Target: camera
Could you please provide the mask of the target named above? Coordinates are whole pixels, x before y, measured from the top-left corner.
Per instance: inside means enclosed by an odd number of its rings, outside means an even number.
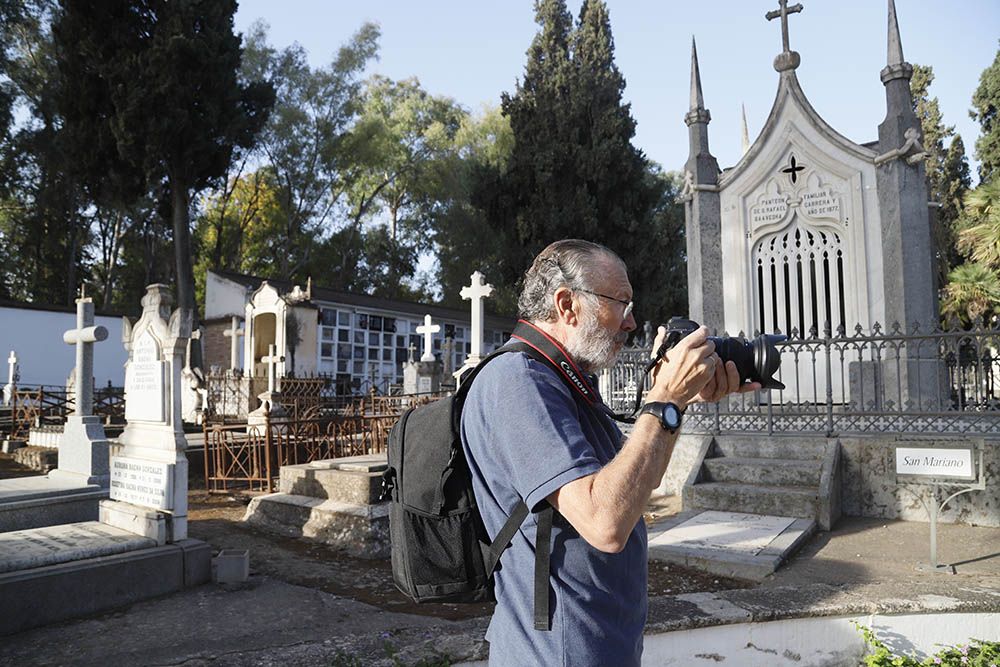
[[[716,352],[723,362],[731,361],[735,362],[741,383],[752,382],[759,382],[764,389],[772,389],[785,390],[785,385],[772,377],[780,365],[780,353],[774,344],[787,340],[786,336],[779,334],[762,334],[751,340],[745,340],[741,338],[708,336],[708,340],[714,343]],[[675,315],[666,324],[667,338],[655,356],[659,358],[680,339],[699,328],[696,322]]]

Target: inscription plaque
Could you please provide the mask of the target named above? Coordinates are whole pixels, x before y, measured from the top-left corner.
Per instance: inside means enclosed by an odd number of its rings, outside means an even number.
[[[110,499],[158,509],[171,510],[174,504],[173,487],[174,465],[160,462],[134,458],[112,456],[110,460]]]
[[[129,421],[135,420],[163,422],[165,418],[164,409],[164,372],[165,362],[160,361],[160,347],[148,330],[143,332],[133,346],[132,357],[126,368],[125,387],[125,418]]]

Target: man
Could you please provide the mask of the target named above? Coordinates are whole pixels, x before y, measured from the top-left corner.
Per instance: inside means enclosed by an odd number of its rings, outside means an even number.
[[[656,368],[646,400],[658,406],[640,414],[626,441],[598,397],[596,407],[567,385],[552,368],[519,351],[502,355],[486,366],[471,387],[463,411],[461,426],[463,444],[473,477],[473,488],[488,532],[493,538],[521,498],[532,511],[503,555],[495,582],[498,603],[488,631],[491,665],[639,665],[647,606],[647,537],[642,515],[651,494],[663,478],[677,434],[664,420],[666,403],[675,419],[693,402],[717,400],[731,391],[751,391],[760,385],[741,386],[735,364],[722,365],[704,327],[682,339]],[[636,323],[632,313],[632,290],[623,261],[605,247],[579,240],[563,240],[550,245],[537,256],[525,276],[518,304],[522,320],[559,347],[571,363],[587,374],[611,366]],[[538,511],[548,503],[556,509],[552,532],[549,576],[551,632],[535,630],[533,620],[534,550]],[[661,328],[656,347],[666,332]]]

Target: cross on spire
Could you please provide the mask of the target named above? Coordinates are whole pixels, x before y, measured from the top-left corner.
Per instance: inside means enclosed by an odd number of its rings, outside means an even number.
[[[471,341],[470,360],[478,362],[481,354],[484,326],[483,300],[491,295],[493,291],[493,285],[484,283],[483,276],[478,270],[471,275],[471,285],[463,287],[460,292],[462,300],[472,300],[471,325]]]
[[[424,324],[415,328],[417,334],[423,334],[424,338],[424,351],[419,361],[435,361],[432,345],[433,343],[432,338],[433,334],[439,332],[441,328],[440,325],[432,324],[432,319],[430,314],[426,314],[424,320]]]
[[[787,19],[789,14],[798,13],[803,10],[802,4],[798,3],[790,7],[786,4],[788,0],[778,0],[779,4],[779,9],[770,11],[764,15],[768,21],[781,17],[782,35],[783,53],[790,52],[789,41],[788,23]]]

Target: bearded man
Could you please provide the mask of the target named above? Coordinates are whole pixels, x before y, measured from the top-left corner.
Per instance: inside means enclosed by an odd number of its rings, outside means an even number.
[[[479,508],[491,539],[495,538],[514,507],[523,500],[530,512],[505,551],[495,578],[497,605],[486,636],[490,644],[490,665],[639,665],[647,607],[647,534],[641,515],[666,470],[685,408],[695,401],[715,401],[731,392],[758,389],[758,384],[741,385],[734,363],[722,364],[704,327],[682,339],[654,369],[652,386],[629,437],[625,440],[596,391],[593,373],[612,365],[636,323],[632,313],[632,290],[624,262],[608,248],[585,241],[565,240],[551,244],[536,257],[524,278],[518,304],[522,322],[551,344],[548,365],[520,351],[503,354],[484,367],[471,387],[462,412],[461,435]],[[550,542],[538,548],[551,549],[548,575],[549,631],[536,630],[533,616],[535,548],[540,510],[555,507]],[[665,333],[661,327],[655,350]]]

